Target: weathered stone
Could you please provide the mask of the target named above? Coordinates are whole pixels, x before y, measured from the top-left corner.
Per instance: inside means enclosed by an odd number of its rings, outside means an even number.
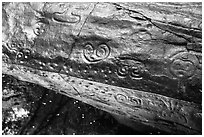
[[[22,80],[38,84],[70,97],[77,99],[113,114],[125,116],[135,122],[139,122],[174,134],[201,134],[201,123],[197,122],[202,119],[198,115],[201,111],[202,52],[201,48],[202,34],[202,15],[201,11],[202,7],[202,3],[4,3],[3,6],[3,73],[15,76]]]

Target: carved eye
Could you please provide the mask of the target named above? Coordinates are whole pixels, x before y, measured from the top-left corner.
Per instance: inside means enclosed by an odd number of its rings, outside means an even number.
[[[119,76],[122,76],[123,77],[128,75],[128,71],[129,67],[127,66],[123,66],[119,68],[117,72]]]

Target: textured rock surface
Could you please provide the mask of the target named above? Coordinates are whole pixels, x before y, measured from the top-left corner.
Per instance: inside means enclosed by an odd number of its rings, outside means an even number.
[[[136,131],[121,124],[120,124],[109,114],[82,102],[54,92],[38,85],[26,82],[20,81],[13,77],[7,75],[3,75],[3,113],[2,117],[3,121],[2,130],[4,135],[28,134],[29,135],[37,134],[38,135],[42,134],[55,135],[75,135],[73,134],[79,135],[83,134],[94,135],[107,134],[111,135],[118,134],[166,134],[161,131],[153,130],[149,130],[144,132],[139,126]]]
[[[138,122],[175,134],[201,134],[201,113],[202,59],[202,22],[202,3],[3,3],[3,73],[15,76],[22,80],[38,84],[70,97],[77,99],[101,109],[114,114],[127,117],[133,121]]]

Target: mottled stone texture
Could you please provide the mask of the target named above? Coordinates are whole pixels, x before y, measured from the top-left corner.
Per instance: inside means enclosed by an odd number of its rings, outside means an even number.
[[[201,134],[201,122],[202,82],[202,4],[200,3],[3,3],[3,7],[2,11],[3,15],[3,73],[15,76],[19,79],[37,84],[67,96],[80,100],[93,106],[118,116],[127,118],[131,121],[128,125],[132,127],[138,123],[157,128],[170,134]]]

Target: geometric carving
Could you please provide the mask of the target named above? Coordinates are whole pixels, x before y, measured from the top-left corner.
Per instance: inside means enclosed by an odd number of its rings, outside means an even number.
[[[188,102],[182,101],[182,99],[190,101],[197,102],[197,95],[196,91],[200,90],[200,84],[191,85],[191,83],[196,83],[201,82],[200,77],[202,70],[200,70],[198,59],[192,54],[186,51],[189,50],[200,55],[200,65],[202,60],[202,43],[195,43],[193,37],[201,39],[201,35],[202,27],[197,28],[197,22],[201,16],[199,10],[200,8],[196,5],[196,15],[194,16],[191,12],[194,6],[190,7],[189,13],[184,3],[184,10],[181,10],[183,4],[179,4],[172,6],[164,5],[162,10],[156,8],[162,7],[163,3],[155,4],[121,4],[120,10],[115,10],[116,3],[99,3],[90,10],[91,4],[87,6],[78,4],[72,6],[72,4],[60,4],[62,9],[52,8],[50,3],[46,3],[43,7],[35,5],[32,9],[30,4],[24,7],[24,4],[16,4],[17,8],[12,4],[9,3],[4,5],[7,13],[5,21],[8,26],[4,31],[11,39],[5,40],[12,44],[4,48],[3,53],[7,55],[10,62],[3,62],[3,72],[57,91],[64,91],[64,94],[83,101],[92,105],[97,105],[104,110],[127,114],[135,118],[151,120],[148,124],[162,129],[165,124],[169,125],[166,129],[175,132],[169,128],[177,126],[168,124],[174,122],[184,125],[182,130],[186,132],[187,128],[191,129],[196,129],[196,123],[194,114],[201,113],[200,109],[193,107],[198,105],[191,104]],[[66,14],[54,12],[63,10],[63,8],[69,10]],[[131,12],[139,15],[133,16],[134,20],[127,16]],[[176,51],[187,50],[184,52],[176,53],[168,58],[171,53]],[[72,13],[74,9],[83,15],[76,15]],[[178,90],[186,91],[185,94],[176,93]],[[163,125],[156,122],[159,117],[162,117],[158,120],[162,121]],[[178,14],[172,11],[174,7],[178,10]],[[114,50],[110,60],[108,60],[110,55],[111,50]],[[165,15],[167,22],[161,20]],[[104,41],[111,41],[111,46]],[[69,17],[67,13],[71,13],[73,17]],[[27,51],[23,46],[31,49]],[[146,7],[154,7],[153,10]],[[188,18],[182,18],[182,16],[188,16]],[[119,79],[114,73],[117,72]],[[23,42],[12,42],[14,40]],[[192,42],[186,44],[187,40]],[[78,23],[73,25],[68,23]],[[82,58],[85,62],[80,62]],[[63,80],[63,76],[68,80]],[[124,57],[117,56],[120,54]],[[80,33],[76,34],[80,29]],[[175,18],[170,18],[175,15]],[[75,53],[71,54],[72,50]],[[189,122],[186,122],[185,117]]]
[[[117,94],[115,97],[118,102],[122,103],[127,102],[127,96],[126,96],[122,94]]]
[[[175,77],[183,79],[190,77],[193,75],[194,75],[195,70],[197,65],[198,65],[198,61],[196,57],[194,55],[190,54],[187,52],[182,52],[180,53],[179,53],[173,56],[173,59],[170,65],[170,71]]]
[[[135,66],[131,68],[131,72],[130,76],[134,79],[142,79],[140,72],[141,74],[141,68],[139,66]]]
[[[122,104],[132,106],[130,107],[141,106],[142,104],[142,99],[135,97],[127,96],[123,94],[117,94],[116,96],[115,94],[115,99],[120,103]]]
[[[143,102],[142,103],[142,99],[134,97],[130,97],[130,102],[135,106],[141,106]]]
[[[97,63],[104,59],[108,57],[110,53],[110,48],[109,46],[105,44],[101,44],[96,48],[90,44],[87,44],[83,50],[82,58],[83,58],[86,63]]]
[[[132,78],[133,79],[142,79],[141,73],[144,72],[145,68],[144,64],[140,62],[133,58],[133,59],[128,57],[124,57],[118,61],[119,67],[117,71],[117,75],[120,77],[126,77],[128,76]]]
[[[123,66],[119,68],[118,68],[117,72],[118,76],[122,77],[126,77],[128,74],[129,73],[128,70],[129,69],[128,66]]]
[[[173,74],[177,77],[181,78],[185,78],[191,76],[192,76],[193,72],[194,74],[195,67],[193,63],[189,61],[185,61],[178,59],[176,59],[176,61],[175,59],[171,65],[170,69],[172,73]]]

